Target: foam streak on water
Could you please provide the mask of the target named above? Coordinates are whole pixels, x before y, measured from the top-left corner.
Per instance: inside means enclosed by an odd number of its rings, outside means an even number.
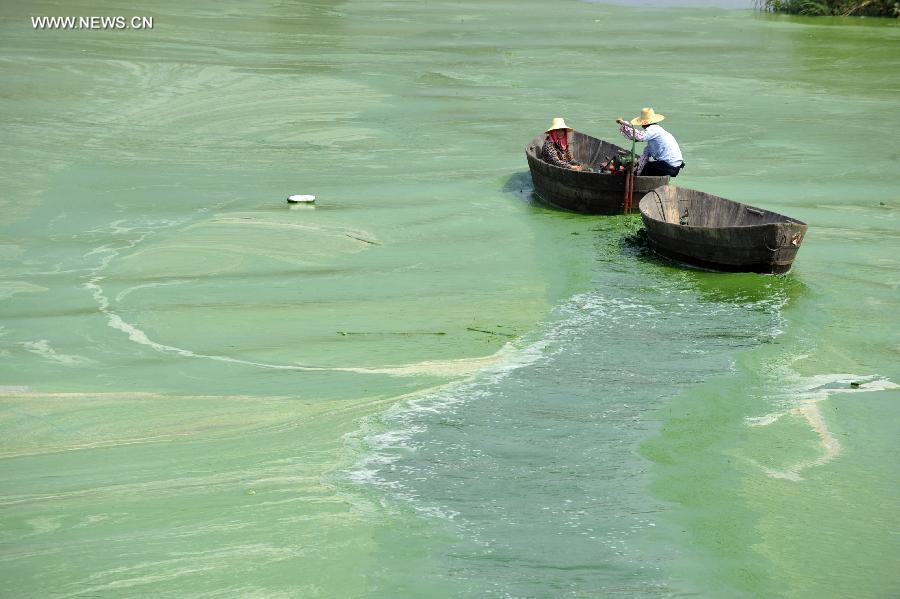
[[[750,462],[761,468],[770,477],[797,481],[802,480],[801,473],[810,468],[825,465],[840,455],[842,450],[840,442],[830,430],[818,404],[830,400],[832,395],[852,394],[856,395],[866,392],[890,390],[900,388],[897,384],[876,375],[863,375],[839,374],[814,376],[806,380],[786,368],[780,373],[798,381],[788,385],[780,399],[776,394],[773,400],[786,406],[783,410],[758,417],[748,417],[745,422],[752,427],[762,427],[774,424],[784,417],[800,417],[818,436],[821,447],[821,455],[815,458],[801,461],[778,468],[773,468],[759,464],[751,459]],[[862,398],[855,398],[858,402]]]

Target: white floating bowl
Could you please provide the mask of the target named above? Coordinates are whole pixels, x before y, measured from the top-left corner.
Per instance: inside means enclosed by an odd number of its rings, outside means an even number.
[[[315,202],[316,196],[314,195],[292,195],[287,198],[287,203],[298,204],[307,204]]]

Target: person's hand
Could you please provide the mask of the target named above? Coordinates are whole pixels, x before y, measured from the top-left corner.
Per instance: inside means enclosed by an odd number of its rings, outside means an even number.
[[[581,171],[583,170],[583,166],[577,165],[572,167],[572,170]]]
[[[627,123],[622,117],[618,117],[616,120],[617,123],[623,125],[627,124]]]

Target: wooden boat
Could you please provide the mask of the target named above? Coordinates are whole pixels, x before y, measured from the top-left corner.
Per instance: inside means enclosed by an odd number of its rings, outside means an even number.
[[[526,147],[526,154],[536,194],[546,202],[564,209],[587,214],[621,214],[624,210],[624,203],[626,179],[625,175],[571,170],[551,165],[541,159],[541,150],[547,134],[541,134],[533,139]],[[569,148],[575,160],[593,170],[598,170],[601,164],[618,153],[627,154],[626,149],[574,130],[570,136]],[[634,179],[633,201],[635,207],[642,196],[649,191],[668,182],[669,176],[639,176]]]
[[[790,269],[807,229],[805,223],[780,214],[760,209],[692,189],[662,186],[649,192],[640,200],[639,207],[650,246],[658,253],[683,262],[711,269],[736,272],[785,273]]]

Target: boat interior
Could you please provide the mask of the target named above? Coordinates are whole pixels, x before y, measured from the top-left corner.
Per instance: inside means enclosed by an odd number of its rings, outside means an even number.
[[[631,152],[616,145],[584,134],[577,131],[573,131],[570,143],[570,149],[575,160],[594,169],[598,168],[609,159],[617,155],[628,154]],[[636,150],[639,156],[641,150]]]
[[[746,205],[692,189],[664,186],[648,192],[641,201],[641,210],[652,219],[684,226],[701,227],[707,228],[712,227],[749,226],[776,223],[803,223],[780,214]]]
[[[627,155],[630,151],[608,142],[590,136],[574,130],[570,137],[569,148],[574,159],[578,162],[592,169],[596,170],[610,158],[616,155]],[[536,158],[541,158],[541,150],[546,134],[542,134],[533,140],[529,147]]]

